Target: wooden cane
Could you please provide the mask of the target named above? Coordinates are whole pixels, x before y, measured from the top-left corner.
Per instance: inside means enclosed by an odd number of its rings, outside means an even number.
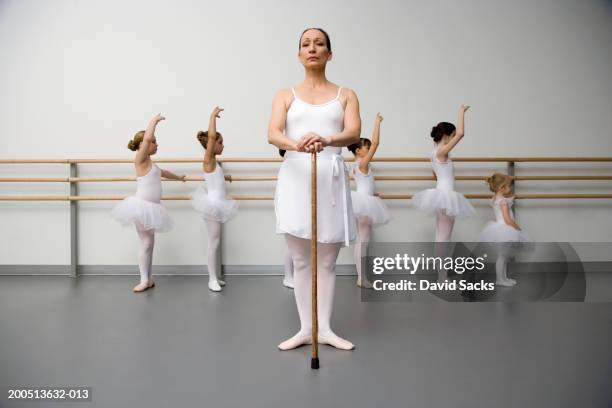
[[[317,296],[317,154],[315,149],[311,155],[311,268],[312,282],[311,286],[312,290],[312,346],[311,369],[319,369],[318,346],[318,319]]]

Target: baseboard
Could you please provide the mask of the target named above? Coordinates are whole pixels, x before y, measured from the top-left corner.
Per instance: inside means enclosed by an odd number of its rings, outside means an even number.
[[[17,275],[21,276],[28,275],[70,275],[70,265],[0,265],[0,275]]]
[[[70,275],[70,265],[0,265],[0,276],[23,275],[45,276],[62,275]],[[284,274],[283,265],[223,265],[223,274],[230,275],[278,276]],[[112,276],[117,275],[138,275],[138,265],[80,265],[78,269],[78,275]],[[189,276],[208,275],[208,269],[206,265],[153,265],[153,271],[154,275]],[[558,269],[559,265],[555,263],[537,263],[537,270],[533,270],[535,264],[523,263],[514,263],[510,268],[515,272],[553,272]],[[586,273],[612,273],[612,262],[583,262],[581,265]],[[336,266],[336,275],[356,275],[355,264],[342,264]]]
[[[28,275],[70,275],[70,265],[0,265],[0,276],[7,275],[5,276],[17,275],[21,276]],[[239,275],[278,276],[283,275],[284,270],[282,265],[223,265],[223,273],[227,275]],[[78,274],[83,276],[92,275],[96,276],[105,275],[111,276],[118,275],[139,275],[138,265],[82,265],[78,267]],[[153,265],[153,272],[155,275],[186,276],[191,276],[208,275],[208,269],[206,265]],[[355,265],[345,264],[347,265],[336,265],[336,271],[337,275],[356,275]]]

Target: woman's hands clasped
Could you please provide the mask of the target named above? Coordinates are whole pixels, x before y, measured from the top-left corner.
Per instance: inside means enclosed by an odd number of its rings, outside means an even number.
[[[330,145],[330,138],[323,137],[313,132],[310,132],[301,138],[297,145],[297,152],[321,152],[325,147]]]

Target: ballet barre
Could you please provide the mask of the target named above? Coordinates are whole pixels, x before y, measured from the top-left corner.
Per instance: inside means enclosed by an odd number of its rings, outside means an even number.
[[[0,201],[112,201],[122,199],[126,196],[82,196],[77,193],[76,184],[83,183],[135,182],[136,176],[116,177],[78,177],[76,166],[80,164],[133,164],[133,159],[91,158],[89,159],[0,159],[0,164],[69,164],[71,176],[67,177],[13,177],[0,177],[0,183],[70,183],[72,191],[70,195],[0,195]],[[508,157],[454,157],[453,162],[475,163],[493,163],[504,162],[508,164],[507,172],[517,181],[612,181],[612,175],[514,175],[515,163],[538,162],[548,163],[555,162],[587,162],[612,163],[612,157],[526,157],[510,156]],[[577,194],[515,194],[517,200],[527,199],[612,199],[612,194]],[[373,177],[377,181],[436,181],[433,175],[387,175]],[[257,158],[235,157],[235,158],[218,158],[220,163],[281,163],[283,158]],[[430,162],[429,157],[378,157],[372,162],[391,163],[409,163]],[[228,174],[224,176],[228,182],[276,181],[277,176],[235,176]],[[200,158],[161,158],[154,161],[158,163],[202,163]],[[273,196],[265,195],[230,195],[232,199],[249,201],[258,200],[273,200]],[[410,200],[413,194],[379,194],[379,198],[391,200]],[[455,181],[484,181],[487,175],[456,175]],[[493,194],[465,194],[467,199],[489,199]],[[171,201],[190,200],[189,196],[165,196],[161,199]],[[204,176],[187,176],[185,181],[205,181]],[[178,182],[179,180],[161,179],[165,182]],[[355,158],[346,158],[345,162],[352,162]]]
[[[122,195],[80,195],[78,187],[80,183],[99,183],[132,182],[136,180],[136,176],[110,177],[78,177],[79,166],[91,164],[132,164],[134,159],[92,158],[88,159],[0,159],[0,165],[49,164],[59,164],[68,166],[69,173],[68,177],[0,177],[0,183],[65,183],[69,185],[69,194],[39,195],[0,195],[0,202],[24,202],[65,201],[70,203],[70,236],[71,246],[70,277],[78,277],[78,260],[77,256],[78,234],[77,222],[78,202],[85,201],[117,201],[126,197]],[[454,163],[506,163],[506,172],[518,181],[612,181],[612,175],[583,175],[575,174],[553,175],[515,175],[516,163],[612,163],[612,157],[528,157],[509,156],[505,157],[453,157]],[[591,199],[612,199],[612,193],[546,193],[516,194],[515,199],[520,200]],[[375,176],[375,181],[436,181],[433,175],[405,175],[394,175]],[[262,164],[281,163],[283,158],[260,158],[234,157],[216,159],[221,163],[255,163]],[[226,174],[225,179],[230,182],[276,182],[277,176],[253,175],[236,175]],[[371,160],[376,163],[430,163],[430,157],[379,157]],[[270,201],[275,198],[271,195],[244,194],[246,195],[229,195],[232,199],[246,201]],[[171,164],[190,163],[202,164],[202,158],[159,158],[154,162]],[[488,175],[455,175],[455,181],[484,181]],[[379,194],[380,198],[387,200],[410,200],[413,194]],[[166,195],[161,198],[166,201],[183,201],[190,200],[189,195]],[[491,199],[492,193],[485,194],[464,194],[467,199]],[[187,176],[185,182],[201,182],[205,180],[204,175]],[[345,162],[353,162],[354,158],[345,158]],[[178,181],[161,179],[165,182]]]
[[[17,182],[21,183],[34,182],[62,182],[75,183],[98,182],[123,182],[136,181],[136,176],[130,177],[85,177],[43,178],[0,178],[0,182]],[[544,180],[559,181],[582,180],[612,180],[612,176],[603,175],[599,176],[567,175],[554,176],[544,175],[534,175],[532,176],[514,176],[514,180]],[[375,181],[422,181],[435,180],[434,176],[374,176]],[[225,176],[225,180],[229,182],[248,181],[276,181],[277,176],[234,176],[229,174]],[[485,181],[488,176],[455,176],[455,180],[462,180]],[[205,181],[204,176],[187,176],[184,181]],[[161,179],[165,182],[182,182],[179,180]],[[353,180],[352,175],[349,179]]]
[[[531,157],[507,156],[509,157],[452,157],[453,162],[612,162],[612,157],[578,157],[564,156],[558,157],[554,156],[548,157],[543,156]],[[133,163],[133,159],[129,158],[123,159],[115,159],[111,158],[101,159],[0,159],[0,164],[88,164],[96,163],[100,164],[107,163]],[[254,158],[218,158],[217,161],[223,163],[267,163],[282,162],[283,158]],[[372,162],[430,162],[430,157],[378,157],[372,159]],[[154,160],[157,163],[202,163],[202,158],[161,158]],[[353,162],[355,158],[349,157],[343,159],[347,162]]]
[[[0,196],[0,201],[120,201],[128,196],[106,195],[75,196],[65,195],[12,195],[10,196]],[[516,200],[535,199],[608,199],[612,198],[612,194],[514,194]],[[270,195],[229,195],[229,198],[236,200],[251,201],[270,201],[275,198]],[[379,198],[390,200],[410,200],[414,196],[411,194],[379,194]],[[190,196],[182,195],[162,196],[162,201],[186,201],[191,199]],[[464,196],[469,199],[491,199],[493,194],[465,194]]]

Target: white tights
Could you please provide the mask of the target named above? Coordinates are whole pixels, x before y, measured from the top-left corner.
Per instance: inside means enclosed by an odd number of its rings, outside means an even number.
[[[300,322],[300,330],[296,335],[280,344],[279,349],[284,350],[292,349],[311,342],[312,326],[311,281],[311,261],[310,240],[295,237],[289,234],[285,234],[289,251],[293,260],[294,274],[295,296]],[[349,350],[354,348],[353,344],[335,335],[330,328],[330,321],[333,305],[336,278],[334,269],[341,243],[318,243],[317,250],[317,285],[318,295],[317,299],[318,321],[318,339],[320,344],[328,344],[338,348]]]
[[[140,244],[138,260],[140,276],[140,285],[148,285],[152,280],[152,258],[155,238],[155,234],[153,230],[146,230],[137,225],[136,229],[140,239]]]
[[[438,210],[436,216],[436,221],[435,240],[436,244],[435,255],[437,257],[444,258],[449,255],[449,245],[454,224],[455,218],[446,214],[443,210]],[[438,280],[442,282],[447,279],[447,272],[443,267],[438,270]]]
[[[367,279],[367,276],[362,276],[362,258],[367,252],[368,245],[371,239],[372,231],[372,223],[366,218],[361,218],[358,222],[358,235],[354,247],[354,257],[357,273],[357,286],[371,287]]]
[[[443,210],[438,210],[436,216],[436,221],[435,242],[448,242],[450,241],[455,219],[454,217],[447,215]]]
[[[208,257],[209,289],[215,291],[219,291],[221,290],[219,278],[218,261],[218,253],[221,235],[221,222],[210,220],[206,220],[207,231],[208,235],[208,251],[207,253]]]
[[[289,251],[287,251],[285,255],[284,262],[284,274],[283,285],[289,288],[294,288],[293,275],[294,273],[293,260]]]
[[[508,267],[507,258],[505,255],[499,255],[496,261],[496,284],[502,286],[513,286],[516,284],[516,280],[507,277],[507,265]]]

